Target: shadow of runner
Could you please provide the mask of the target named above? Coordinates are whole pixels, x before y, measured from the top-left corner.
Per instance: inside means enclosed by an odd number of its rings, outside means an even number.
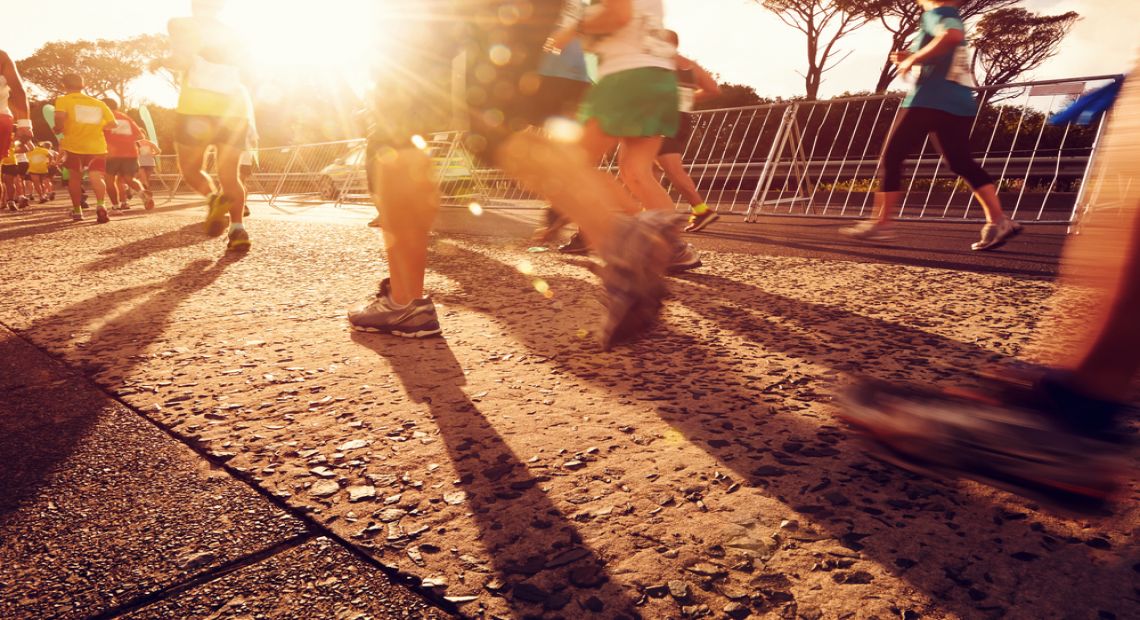
[[[214,240],[203,234],[203,224],[196,222],[152,237],[148,237],[101,252],[104,257],[83,267],[84,271],[90,272],[107,271],[117,269],[153,254],[192,246]]]
[[[622,587],[610,580],[604,559],[585,545],[577,529],[540,488],[550,478],[532,474],[461,389],[467,382],[461,366],[444,340],[403,341],[390,337],[353,334],[353,340],[387,360],[413,401],[428,405],[459,476],[460,488],[466,492],[466,501],[480,529],[480,539],[492,560],[498,579],[502,580],[514,614],[519,618],[535,612],[564,610],[568,617],[638,618],[632,601]]]
[[[811,402],[828,402],[830,397],[818,391],[817,377],[781,367],[767,375],[750,364],[772,351],[835,369],[857,370],[889,379],[913,379],[919,365],[937,380],[968,381],[971,367],[1012,361],[993,351],[908,326],[855,314],[841,307],[804,302],[716,276],[693,274],[687,278],[703,282],[700,294],[673,287],[675,300],[760,348],[743,350],[749,358],[744,361],[697,337],[660,328],[644,340],[610,355],[569,341],[573,323],[598,310],[571,303],[562,311],[496,307],[492,316],[533,353],[543,355],[558,368],[622,398],[636,399],[654,407],[658,416],[748,484],[804,516],[827,538],[921,590],[945,611],[968,617],[996,617],[1014,611],[993,600],[995,593],[1019,603],[1016,613],[1025,618],[1075,613],[1082,600],[1108,600],[1121,596],[1129,576],[1125,563],[1108,566],[1096,560],[1086,542],[1029,519],[1031,514],[1007,508],[1000,498],[917,477],[865,458],[846,430],[813,413],[796,414]],[[429,265],[468,290],[436,297],[445,304],[486,312],[490,303],[485,291],[475,282],[495,282],[508,291],[513,281],[525,285],[516,269],[479,253],[456,246],[432,254]],[[588,295],[588,284],[571,278],[545,277],[552,290]],[[840,570],[832,574],[837,586],[859,583],[864,574]],[[1025,548],[1053,555],[1026,554]]]
[[[49,353],[73,340],[73,332],[111,313],[124,304],[138,300],[133,309],[112,319],[94,332],[88,340],[82,354],[67,360],[68,364],[89,375],[112,368],[116,378],[128,374],[140,361],[138,354],[162,337],[164,328],[173,313],[188,297],[212,284],[237,257],[231,257],[215,262],[201,260],[192,262],[170,279],[102,294],[74,304],[36,322],[23,332],[27,337]],[[35,493],[40,480],[69,457],[75,445],[95,422],[88,415],[98,415],[100,411],[86,411],[79,415],[62,419],[54,432],[36,434],[36,449],[22,451],[20,442],[0,441],[0,463],[19,463],[14,466],[5,465],[0,484],[6,496],[0,502],[0,517],[17,507],[23,499]],[[0,382],[5,390],[22,390],[28,394],[26,402],[35,404],[35,399],[54,390],[67,390],[67,385],[55,385],[44,388],[29,381],[12,387]],[[11,363],[6,351],[10,343],[2,342],[0,348],[5,364],[0,365],[0,372]],[[104,376],[98,381],[106,386],[113,378]],[[19,409],[7,415],[20,415]]]

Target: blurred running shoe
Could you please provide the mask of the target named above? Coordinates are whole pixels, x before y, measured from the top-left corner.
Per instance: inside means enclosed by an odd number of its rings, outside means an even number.
[[[591,249],[583,236],[580,232],[576,232],[571,237],[569,241],[559,247],[559,252],[566,254],[582,255],[590,253]]]
[[[655,324],[667,292],[664,275],[678,244],[678,222],[674,215],[661,212],[643,212],[634,217],[620,217],[613,239],[602,254],[605,265],[599,272],[606,294],[607,316],[603,326],[601,345],[606,350],[639,336]]]
[[[841,417],[870,438],[880,458],[909,470],[929,476],[965,477],[1070,508],[1098,507],[1114,497],[1127,466],[1127,441],[1111,427],[1075,429],[1067,420],[1088,414],[1090,407],[1105,405],[1090,399],[1082,405],[1069,398],[1059,398],[1041,385],[1028,386],[992,381],[979,390],[950,392],[918,387],[900,386],[876,380],[863,380],[841,396]],[[1112,404],[1123,413],[1125,406]]]
[[[699,214],[694,214],[690,216],[688,224],[684,229],[684,232],[693,233],[700,231],[719,220],[720,216],[713,211],[709,210]]]
[[[886,242],[896,239],[892,225],[882,224],[874,220],[865,220],[855,225],[839,229],[841,234],[857,240],[872,242]]]
[[[205,231],[207,236],[214,237],[222,235],[229,225],[229,206],[223,195],[217,194],[212,194],[208,197],[207,204],[208,211],[205,223]]]
[[[685,243],[681,243],[677,248],[667,271],[675,273],[695,269],[702,266],[701,258],[698,252],[694,249],[692,245]]]

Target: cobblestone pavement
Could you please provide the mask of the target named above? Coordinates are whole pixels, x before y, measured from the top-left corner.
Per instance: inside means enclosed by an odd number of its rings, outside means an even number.
[[[202,237],[198,208],[130,215],[105,226],[64,224],[59,211],[2,216],[0,227],[6,274],[0,285],[0,320],[192,445],[207,451],[384,563],[417,578],[470,616],[598,618],[748,617],[821,618],[1126,618],[1140,615],[1137,485],[1129,487],[1114,515],[1076,517],[1056,514],[1004,493],[969,483],[951,485],[912,476],[868,458],[834,417],[833,386],[849,373],[940,383],[968,383],[974,369],[1005,366],[1042,348],[1034,335],[1057,287],[1045,279],[917,266],[708,251],[703,268],[675,280],[662,327],[640,343],[606,354],[595,344],[600,307],[590,261],[531,251],[521,237],[442,234],[434,238],[427,284],[440,310],[446,337],[418,342],[349,332],[344,308],[372,293],[383,270],[379,232],[363,227],[368,214],[324,209],[289,218],[254,204],[252,254],[240,260],[222,258],[222,242]]]

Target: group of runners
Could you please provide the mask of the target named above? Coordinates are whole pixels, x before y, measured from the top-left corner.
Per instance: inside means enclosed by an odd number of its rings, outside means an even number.
[[[502,169],[528,190],[548,199],[553,211],[539,237],[548,238],[567,221],[577,225],[579,235],[565,250],[593,252],[602,262],[598,271],[605,294],[605,313],[599,330],[605,350],[645,334],[657,320],[667,291],[667,274],[700,266],[701,258],[681,237],[682,228],[699,230],[717,219],[678,161],[692,119],[684,115],[694,101],[716,96],[716,83],[698,64],[678,54],[678,37],[666,28],[663,0],[532,0],[524,14],[512,0],[417,1],[380,7],[388,45],[375,63],[366,169],[381,224],[388,272],[375,295],[350,310],[347,321],[356,330],[419,338],[441,334],[442,325],[424,285],[430,233],[441,197],[424,136],[453,119],[453,58],[463,50],[468,125],[462,142],[472,156]],[[850,399],[846,416],[902,459],[1022,488],[1033,486],[1085,496],[1107,495],[1112,470],[1101,457],[1120,445],[1115,432],[1126,410],[1129,382],[1140,366],[1140,329],[1131,317],[1140,306],[1140,228],[1133,217],[1118,229],[1122,257],[1105,316],[1090,329],[1087,347],[1063,369],[1053,369],[1021,389],[973,397],[863,383]],[[191,16],[170,21],[171,54],[157,63],[182,74],[175,141],[181,175],[207,201],[206,234],[227,237],[227,250],[249,251],[240,160],[254,136],[254,118],[240,36],[219,20],[223,0],[191,0]],[[876,218],[843,231],[856,239],[880,242],[890,238],[903,161],[928,135],[985,206],[987,221],[974,250],[997,249],[1022,229],[1003,213],[994,180],[971,158],[968,137],[976,106],[966,54],[966,29],[954,0],[918,0],[924,11],[914,48],[894,54],[901,74],[916,77],[883,152]],[[108,153],[104,128],[125,147],[138,128],[104,103],[81,94],[82,82],[73,82],[56,105],[63,165],[73,171],[70,188],[77,206],[80,173],[86,170],[96,195],[99,217],[105,220],[104,197],[131,185],[129,168],[107,167],[114,180],[108,189],[100,156]],[[1128,113],[1112,141],[1125,155],[1119,161],[1136,173],[1138,88],[1133,86],[1120,105]],[[6,71],[17,138],[31,139],[26,102]],[[659,165],[692,206],[687,225],[656,176]],[[619,147],[617,177],[598,169],[598,161]],[[583,50],[598,55],[597,82],[588,78]],[[204,168],[208,149],[216,149],[217,184]]]
[[[0,152],[7,153],[2,163],[3,187],[2,204],[10,210],[26,208],[35,199],[41,204],[55,199],[56,177],[61,176],[67,187],[72,203],[70,214],[73,220],[82,221],[87,204],[84,187],[85,180],[95,194],[97,219],[101,224],[110,221],[109,210],[129,210],[132,194],[140,195],[146,209],[154,209],[155,203],[149,184],[160,150],[157,144],[147,138],[134,120],[119,109],[119,102],[111,98],[97,99],[84,93],[84,79],[78,74],[64,75],[62,81],[66,92],[54,101],[54,130],[59,141],[58,152],[51,141],[34,142],[27,96],[14,64],[6,54],[0,52],[0,111],[0,119],[15,119],[10,123],[0,120]]]

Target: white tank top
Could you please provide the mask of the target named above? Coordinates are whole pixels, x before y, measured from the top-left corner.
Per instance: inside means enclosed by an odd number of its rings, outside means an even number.
[[[665,36],[663,0],[633,0],[633,16],[629,23],[617,31],[600,37],[590,44],[589,50],[599,55],[599,78],[624,71],[641,68],[658,68],[675,70],[677,49]],[[601,10],[599,5],[586,10]]]
[[[10,88],[7,83],[6,78],[0,75],[0,115],[11,115],[11,112],[9,108]]]

